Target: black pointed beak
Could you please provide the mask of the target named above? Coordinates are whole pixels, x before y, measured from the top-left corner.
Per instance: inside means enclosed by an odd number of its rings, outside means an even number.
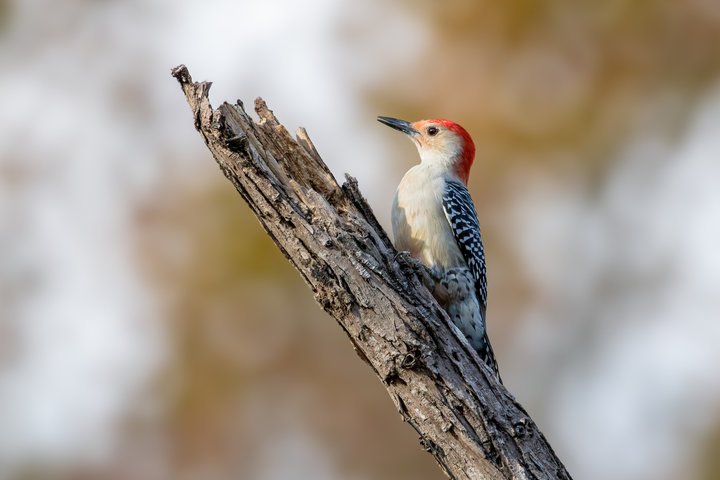
[[[379,122],[404,133],[411,136],[419,133],[412,125],[411,123],[406,121],[389,117],[379,116],[376,118]]]

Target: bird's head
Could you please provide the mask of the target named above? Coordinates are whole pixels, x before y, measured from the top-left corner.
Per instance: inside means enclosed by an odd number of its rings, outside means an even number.
[[[408,135],[417,146],[422,162],[454,172],[463,183],[467,184],[470,169],[474,160],[475,150],[474,142],[466,130],[458,124],[449,120],[439,119],[423,120],[412,123],[394,118],[379,116],[378,121]]]

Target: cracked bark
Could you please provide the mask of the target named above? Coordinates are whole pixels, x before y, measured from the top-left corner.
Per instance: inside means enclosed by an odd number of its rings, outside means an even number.
[[[433,298],[422,279],[424,273],[405,255],[398,255],[358,188],[357,181],[348,175],[342,186],[337,183],[302,127],[293,138],[260,98],[254,103],[259,122],[247,115],[240,101],[213,109],[208,98],[209,82],[193,82],[184,64],[172,70],[190,105],[196,127],[220,167],[255,214],[263,227],[312,290],[316,300],[343,328],[360,358],[372,368],[387,390],[403,420],[416,430],[425,449],[433,455],[444,472],[453,479],[571,479],[568,473],[530,417],[508,391],[500,385]]]

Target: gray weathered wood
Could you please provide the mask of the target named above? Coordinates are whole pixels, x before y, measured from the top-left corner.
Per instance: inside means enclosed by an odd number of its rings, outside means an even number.
[[[239,101],[234,105],[226,103],[213,110],[208,99],[209,82],[194,83],[184,65],[172,69],[191,108],[196,127],[224,174],[234,185],[267,232],[311,288],[318,303],[342,326],[357,352],[382,381],[402,418],[418,432],[422,443],[449,477],[460,479],[570,479],[568,473],[530,417],[485,366],[433,298],[421,268],[405,255],[398,255],[360,192],[356,181],[349,176],[341,187],[320,157],[303,128],[293,138],[260,98],[254,102],[259,121],[252,120]]]

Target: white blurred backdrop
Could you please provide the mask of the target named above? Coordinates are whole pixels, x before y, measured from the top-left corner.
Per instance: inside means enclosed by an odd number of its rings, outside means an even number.
[[[713,1],[581,4],[532,0],[493,6],[464,0],[440,7],[432,2],[232,1],[95,1],[1,0],[0,9],[0,478],[164,479],[179,478],[324,479],[443,478],[370,373],[357,360],[341,330],[314,305],[309,291],[266,237],[207,153],[170,69],[185,62],[195,80],[213,80],[212,104],[262,96],[290,131],[302,124],[337,177],[352,173],[385,226],[396,183],[417,157],[412,146],[374,122],[377,114],[409,119],[448,117],[465,125],[479,149],[470,183],[486,243],[490,284],[489,328],[507,386],[530,412],[576,479],[720,479],[720,249],[720,9]]]

